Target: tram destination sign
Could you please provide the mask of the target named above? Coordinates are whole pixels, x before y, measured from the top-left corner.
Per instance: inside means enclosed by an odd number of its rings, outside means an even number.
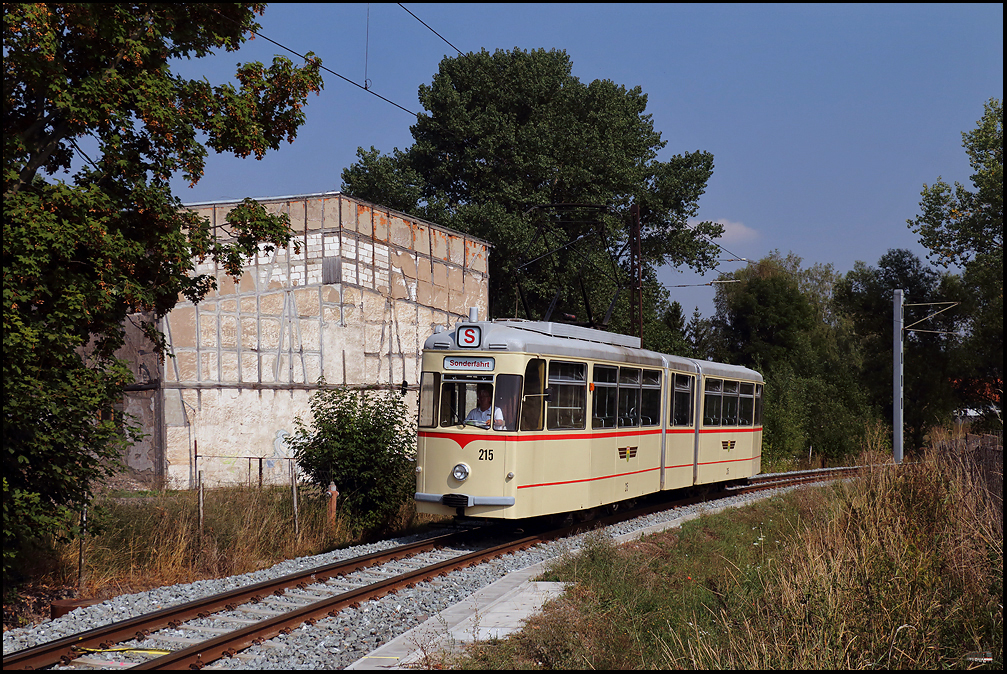
[[[445,356],[443,363],[443,370],[493,371],[495,367],[495,359],[491,357],[467,357]]]

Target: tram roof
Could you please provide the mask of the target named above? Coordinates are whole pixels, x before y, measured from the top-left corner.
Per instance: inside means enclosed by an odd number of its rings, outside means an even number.
[[[640,338],[567,324],[516,319],[499,319],[494,321],[458,322],[455,330],[436,333],[428,338],[423,346],[427,350],[469,350],[459,347],[456,339],[457,329],[467,326],[478,326],[481,330],[481,343],[477,351],[521,352],[542,355],[624,362],[655,367],[669,367],[675,370],[721,377],[763,381],[761,374],[746,367],[700,360],[665,354],[640,348]]]

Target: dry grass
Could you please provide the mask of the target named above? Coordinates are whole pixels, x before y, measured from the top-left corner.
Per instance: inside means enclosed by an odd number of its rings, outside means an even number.
[[[1001,511],[964,456],[928,452],[915,463],[897,468],[876,464],[864,478],[841,485],[821,513],[821,521],[793,539],[786,572],[765,579],[761,610],[742,622],[740,630],[724,630],[727,644],[701,650],[701,662],[710,667],[845,669],[874,668],[912,669],[970,665],[963,657],[970,652],[991,650],[1002,662],[1002,575],[1003,565]]]
[[[773,500],[688,523],[679,533],[656,534],[635,545],[618,547],[600,539],[550,573],[549,580],[573,581],[574,587],[530,621],[523,632],[506,640],[475,645],[455,666],[490,669],[517,668],[550,669],[570,668],[893,669],[968,668],[980,665],[969,654],[989,651],[994,662],[981,666],[997,669],[1002,664],[1003,612],[1002,490],[995,494],[971,452],[929,451],[896,468],[884,453],[879,432],[861,460],[868,467],[863,477],[826,488],[803,489]]]
[[[338,511],[334,522],[329,522],[327,496],[317,490],[301,488],[298,495],[298,533],[294,531],[293,503],[289,487],[224,487],[205,490],[203,529],[199,527],[198,493],[194,491],[147,492],[127,497],[114,493],[100,497],[91,512],[87,536],[54,544],[48,563],[21,591],[8,611],[5,603],[5,627],[39,621],[48,617],[48,600],[73,596],[103,599],[163,586],[254,571],[294,557],[317,554],[368,540],[379,533],[361,531],[353,519]],[[432,518],[416,515],[412,502],[405,504],[383,535],[416,529],[432,522]]]

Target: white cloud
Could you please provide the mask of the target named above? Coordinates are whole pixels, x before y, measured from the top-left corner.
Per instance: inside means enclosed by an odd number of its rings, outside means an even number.
[[[724,233],[717,241],[726,244],[746,243],[757,240],[761,236],[758,231],[748,227],[740,222],[734,222],[724,219],[720,219],[715,221],[724,227]]]
[[[716,242],[722,244],[733,244],[746,243],[758,240],[761,236],[760,232],[749,227],[740,222],[735,222],[724,219],[714,220],[724,228],[724,232],[720,238],[716,239]],[[693,219],[689,221],[689,225],[694,225],[702,221],[697,219]]]

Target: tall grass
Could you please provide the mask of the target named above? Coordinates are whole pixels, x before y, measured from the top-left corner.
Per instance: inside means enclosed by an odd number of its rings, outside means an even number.
[[[1003,663],[1003,567],[1002,494],[992,493],[970,454],[929,451],[896,468],[885,455],[865,452],[863,476],[828,487],[800,489],[782,497],[686,523],[681,530],[658,534],[618,548],[605,538],[593,538],[579,555],[553,568],[548,578],[573,583],[564,597],[550,604],[516,637],[474,646],[455,664],[468,668],[710,668],[909,669],[977,666],[974,653],[990,652],[995,670]]]
[[[716,647],[705,641],[690,642],[699,664],[712,667],[888,668],[911,669],[969,665],[968,653],[991,650],[998,662],[1002,662],[1003,631],[1002,612],[1002,512],[963,456],[929,452],[916,462],[896,469],[871,462],[865,477],[838,486],[818,514],[818,521],[793,538],[781,572],[762,575],[758,610],[738,622],[734,630],[723,616],[718,621],[723,639]],[[667,648],[667,662],[675,661],[675,649]]]
[[[164,491],[138,497],[104,496],[95,503],[87,536],[55,544],[59,562],[50,574],[49,582],[75,585],[82,579],[79,596],[101,598],[167,585],[254,571],[293,557],[317,554],[361,541],[378,534],[361,530],[353,518],[338,510],[334,521],[329,521],[327,496],[317,490],[301,489],[298,495],[298,530],[295,535],[293,500],[289,487],[221,487],[205,490],[203,528],[199,526],[198,492],[192,491]],[[411,503],[405,503],[392,527],[400,531],[423,524],[423,517],[417,517]]]

